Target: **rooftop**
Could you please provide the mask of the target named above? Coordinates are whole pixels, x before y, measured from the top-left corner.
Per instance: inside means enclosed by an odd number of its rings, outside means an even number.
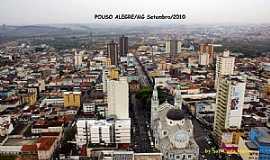
[[[34,144],[36,141],[36,139],[29,139],[15,138],[8,138],[8,139],[4,144],[4,146],[17,146],[30,145]]]
[[[38,150],[49,150],[56,140],[56,137],[43,137],[39,138],[37,143],[39,143]]]
[[[249,141],[248,141],[245,143],[247,147],[251,150],[258,150],[258,146],[256,144]]]

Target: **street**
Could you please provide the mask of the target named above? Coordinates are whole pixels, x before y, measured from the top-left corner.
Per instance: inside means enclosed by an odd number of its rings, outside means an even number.
[[[136,99],[135,94],[132,94],[131,97],[131,105],[130,116],[132,120],[132,125],[133,141],[134,151],[137,152],[145,153],[148,152],[152,152],[153,149],[152,148],[150,138],[151,140],[150,132],[149,119],[148,114],[146,110],[146,106],[144,106],[141,102]]]

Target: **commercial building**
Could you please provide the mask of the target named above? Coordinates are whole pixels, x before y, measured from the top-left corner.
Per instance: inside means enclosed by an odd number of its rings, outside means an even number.
[[[238,150],[240,155],[243,160],[266,160],[270,159],[270,129],[265,127],[255,127],[254,129],[253,127],[249,133],[248,138],[246,139],[243,137],[240,138],[239,144],[239,148]]]
[[[224,153],[228,155],[233,154],[237,154],[238,152],[238,145],[241,137],[245,134],[243,129],[237,129],[231,128],[233,129],[228,129],[224,130],[222,135],[221,138],[220,148],[223,152]]]
[[[127,37],[123,35],[119,38],[119,46],[120,56],[122,56],[126,57],[128,53],[128,37]]]
[[[238,148],[238,152],[242,159],[245,160],[258,160],[259,156],[259,151],[257,150],[257,146],[250,142],[250,140],[247,140],[242,137],[240,137],[239,140]]]
[[[219,83],[216,100],[216,108],[214,120],[214,133],[217,139],[220,139],[224,129],[233,128],[241,128],[242,115],[243,109],[245,90],[246,86],[246,82],[245,77],[239,76],[226,76],[222,78],[221,78]]]
[[[113,65],[117,66],[119,62],[118,49],[118,44],[113,41],[111,41],[111,42],[107,44],[107,51],[108,55],[111,60],[111,65]]]
[[[119,119],[125,119],[129,118],[129,91],[127,77],[120,77],[119,80],[108,80],[107,83],[107,93],[108,109],[107,116],[116,116],[118,120]]]
[[[97,144],[102,145],[115,144],[122,145],[127,144],[127,146],[130,142],[130,131],[131,123],[130,119],[103,120],[87,119],[79,119],[76,124],[77,128],[76,141],[79,146],[81,146],[87,144]]]
[[[181,47],[182,43],[179,41],[175,39],[169,39],[171,40],[167,40],[166,43],[166,53],[169,53],[171,58],[173,58],[176,54],[181,52]]]

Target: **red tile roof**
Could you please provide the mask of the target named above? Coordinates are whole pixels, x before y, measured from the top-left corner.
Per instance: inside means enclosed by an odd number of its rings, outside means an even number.
[[[37,151],[37,147],[36,144],[32,144],[34,145],[23,145],[21,149],[22,152],[36,152]]]
[[[39,143],[38,148],[38,150],[49,150],[55,142],[56,140],[56,138],[54,137],[42,137],[40,138],[39,138],[37,143]]]
[[[59,136],[60,133],[58,132],[46,132],[41,134],[43,135],[41,136],[56,136],[54,137]]]

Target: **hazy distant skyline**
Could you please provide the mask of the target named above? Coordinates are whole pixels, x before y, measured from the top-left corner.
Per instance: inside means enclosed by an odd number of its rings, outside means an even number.
[[[183,21],[179,21],[179,24],[184,23],[243,23],[270,23],[270,0],[1,0],[0,5],[0,24],[17,25],[48,24],[75,23],[98,23],[103,21],[98,20],[94,20],[94,14],[123,14],[127,13],[144,14],[161,14],[184,13],[187,15],[187,19]],[[134,23],[139,23],[141,22],[146,23],[150,21],[147,21],[134,20],[130,22]],[[117,21],[106,21],[104,22],[110,24],[110,23],[117,24]],[[166,22],[158,19],[155,23],[160,23]],[[128,21],[118,21],[122,23],[131,23]],[[167,22],[178,22],[176,21],[166,21]]]

